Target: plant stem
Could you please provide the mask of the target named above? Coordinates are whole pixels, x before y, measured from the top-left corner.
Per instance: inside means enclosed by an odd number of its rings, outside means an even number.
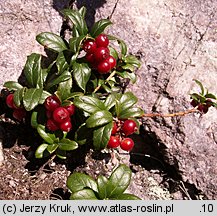
[[[104,83],[108,82],[116,73],[116,71],[114,70],[105,81]],[[100,85],[98,86],[97,86],[93,92],[94,93],[95,93],[100,89],[101,85]]]
[[[157,117],[170,117],[183,116],[191,113],[195,113],[199,111],[196,109],[189,109],[191,110],[181,111],[183,112],[171,113],[165,113],[167,114],[161,113],[146,113],[141,116],[143,117],[152,117],[150,118]]]

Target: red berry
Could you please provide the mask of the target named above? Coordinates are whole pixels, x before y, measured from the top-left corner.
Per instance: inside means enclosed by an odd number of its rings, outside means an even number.
[[[87,53],[85,57],[88,62],[90,63],[94,63],[95,60],[94,55],[93,53]]]
[[[47,128],[51,131],[55,131],[59,129],[59,127],[57,123],[52,119],[48,119],[46,125]]]
[[[97,36],[95,40],[97,47],[107,47],[109,43],[109,41],[108,37],[104,34],[101,34]]]
[[[193,99],[191,102],[191,105],[194,107],[198,106],[199,102]]]
[[[207,107],[211,107],[213,104],[212,100],[211,99],[207,99],[205,102]]]
[[[115,136],[111,136],[109,141],[107,145],[108,148],[117,148],[120,144],[120,139],[119,138]]]
[[[130,138],[126,138],[124,139],[123,139],[120,145],[121,149],[125,150],[126,151],[131,151],[133,149],[134,145],[134,141]]]
[[[55,109],[53,113],[53,117],[54,121],[59,122],[57,123],[62,123],[69,119],[69,112],[63,107],[59,107]]]
[[[209,107],[208,106],[204,104],[200,104],[197,108],[200,112],[204,113],[204,114],[208,112]]]
[[[105,59],[109,57],[109,49],[104,47],[100,47],[96,49],[94,53],[94,57],[97,62],[100,62]]]
[[[68,112],[70,116],[73,115],[74,115],[75,111],[76,108],[74,104],[69,105],[64,107]]]
[[[70,119],[60,124],[60,129],[63,131],[68,132],[72,129],[72,125]]]
[[[97,66],[97,71],[101,74],[105,74],[110,72],[111,68],[109,62],[106,60],[108,59],[101,61]]]
[[[122,130],[126,136],[133,134],[137,129],[137,125],[136,125],[135,121],[131,120],[126,120],[123,125],[122,128]]]
[[[113,135],[117,133],[117,125],[114,121],[113,124],[113,126],[111,134]]]
[[[116,65],[116,59],[112,56],[110,56],[106,59],[110,64],[111,69],[113,69]]]
[[[52,118],[52,111],[46,110],[46,115],[48,119]]]
[[[17,108],[19,109],[15,109],[13,112],[13,117],[19,121],[21,121],[25,118],[26,114],[26,110],[23,108]]]
[[[89,53],[93,53],[97,47],[96,42],[93,40],[87,39],[89,40],[87,40],[83,43],[83,47],[84,51]]]
[[[53,111],[60,106],[61,103],[59,99],[56,95],[52,95],[48,97],[47,97],[45,101],[44,105],[47,110]]]
[[[9,94],[6,98],[6,103],[9,108],[17,109],[19,107],[16,107],[15,103],[14,105],[14,100],[13,99],[14,95],[13,94]]]

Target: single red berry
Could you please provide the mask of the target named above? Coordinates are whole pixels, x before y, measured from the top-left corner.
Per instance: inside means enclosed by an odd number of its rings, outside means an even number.
[[[69,105],[64,107],[68,112],[70,116],[73,115],[74,115],[75,111],[76,108],[74,104]]]
[[[52,117],[52,111],[48,110],[46,110],[46,115],[48,119],[51,119]]]
[[[59,125],[56,123],[58,122],[56,122],[52,119],[48,119],[46,125],[47,128],[51,131],[55,131],[59,129]]]
[[[97,36],[95,40],[97,47],[107,47],[109,43],[109,41],[108,37],[104,34],[101,34]]]
[[[121,149],[125,150],[126,151],[131,151],[133,149],[134,145],[134,141],[130,138],[126,138],[124,139],[123,139],[120,145]]]
[[[112,56],[110,56],[106,59],[110,64],[111,69],[113,69],[116,65],[116,59]]]
[[[191,102],[191,105],[194,107],[198,106],[199,102],[193,99]]]
[[[111,136],[109,141],[107,145],[108,148],[117,148],[120,144],[121,143],[119,137],[113,136]]]
[[[60,124],[60,129],[63,131],[68,132],[72,129],[72,125],[70,119]]]
[[[26,116],[26,110],[23,108],[17,108],[19,109],[15,109],[13,112],[13,117],[19,121],[22,121]]]
[[[104,47],[100,47],[96,49],[94,53],[94,57],[97,62],[100,62],[109,57],[109,49]]]
[[[137,129],[137,125],[136,125],[135,121],[131,120],[126,120],[123,125],[122,128],[122,130],[126,136],[133,134]]]
[[[48,97],[47,97],[45,101],[44,105],[47,110],[53,111],[60,106],[61,103],[59,99],[56,95],[52,95]]]
[[[213,106],[213,103],[211,99],[207,99],[205,102],[207,107],[209,107]]]
[[[97,47],[96,42],[93,40],[87,39],[89,40],[87,40],[83,43],[83,47],[84,51],[89,53],[93,53]]]
[[[13,94],[9,94],[6,98],[6,103],[9,108],[17,109],[19,107],[16,107],[16,106],[13,99],[14,95]]]
[[[69,119],[69,115],[70,117],[68,110],[63,107],[60,107],[56,108],[53,112],[53,117],[54,121],[59,122],[57,123],[62,123]]]
[[[113,124],[113,126],[111,134],[113,135],[117,133],[117,125],[114,121]]]
[[[87,53],[85,57],[88,62],[90,63],[94,63],[95,61],[94,54],[92,53]]]
[[[110,72],[111,68],[109,62],[108,63],[107,59],[106,59],[102,61],[97,65],[97,71],[101,74],[106,74]]]
[[[198,105],[197,109],[201,112],[205,114],[206,113],[208,112],[209,107],[208,106],[204,104],[199,104],[201,105]]]

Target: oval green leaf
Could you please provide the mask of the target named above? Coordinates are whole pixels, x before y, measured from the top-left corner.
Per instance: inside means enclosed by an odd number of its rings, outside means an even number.
[[[37,130],[39,134],[43,139],[44,140],[48,143],[51,144],[53,144],[56,139],[55,135],[53,134],[46,133],[45,128],[45,126],[40,124],[37,126]]]
[[[37,149],[35,152],[35,157],[38,158],[43,158],[44,156],[44,151],[47,149],[48,145],[49,144],[41,144]]]
[[[69,139],[63,138],[65,139],[60,140],[58,144],[59,144],[59,149],[62,150],[68,151],[77,149],[78,148],[78,144],[76,142]]]
[[[89,189],[85,189],[78,191],[74,193],[70,196],[70,200],[98,200],[93,190]]]
[[[102,175],[98,176],[97,181],[98,188],[98,192],[100,199],[105,199],[107,196],[107,187],[108,179],[104,176],[100,176]]]
[[[5,82],[3,86],[9,90],[10,91],[14,90],[15,91],[23,88],[23,86],[17,82],[13,81],[8,81],[6,82]]]
[[[127,110],[121,111],[118,117],[121,119],[135,118],[140,117],[144,114],[144,111],[140,108],[136,107],[132,107],[134,108],[131,108]]]
[[[124,193],[126,194],[122,194],[114,198],[116,200],[142,200],[140,198],[132,194]]]
[[[23,99],[26,88],[27,87],[22,87],[24,88],[19,89],[16,91],[15,91],[13,99],[16,106],[19,107],[21,106]]]
[[[104,32],[105,28],[112,24],[112,22],[108,19],[102,19],[96,22],[95,23],[92,28],[90,33],[93,38],[94,36],[94,38],[100,34]]]

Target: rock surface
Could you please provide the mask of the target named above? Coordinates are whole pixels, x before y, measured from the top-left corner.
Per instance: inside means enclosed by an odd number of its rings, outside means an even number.
[[[136,84],[129,88],[138,96],[140,104],[146,112],[175,112],[189,109],[189,93],[193,90],[199,91],[192,79],[200,79],[211,92],[217,93],[217,52],[217,16],[216,12],[217,4],[215,0],[202,1],[198,0],[160,0],[136,0],[132,1],[116,0],[99,1],[78,0],[74,3],[79,7],[85,4],[88,8],[88,22],[90,26],[96,20],[110,16],[116,2],[118,2],[112,16],[113,25],[108,32],[125,40],[129,47],[130,52],[140,57],[143,65],[137,72],[138,79]],[[146,133],[154,134],[157,138],[166,148],[164,156],[164,160],[169,164],[176,167],[181,173],[183,182],[192,184],[209,199],[217,199],[217,122],[217,114],[213,107],[209,113],[201,117],[197,113],[182,117],[163,119],[144,119]],[[0,55],[1,59],[0,68],[1,74],[0,89],[6,80],[16,80],[20,75],[26,60],[26,56],[34,52],[43,52],[43,48],[35,42],[35,36],[42,31],[49,31],[59,34],[62,22],[62,18],[58,11],[67,6],[68,1],[48,0],[33,1],[29,0],[6,0],[0,2]]]

